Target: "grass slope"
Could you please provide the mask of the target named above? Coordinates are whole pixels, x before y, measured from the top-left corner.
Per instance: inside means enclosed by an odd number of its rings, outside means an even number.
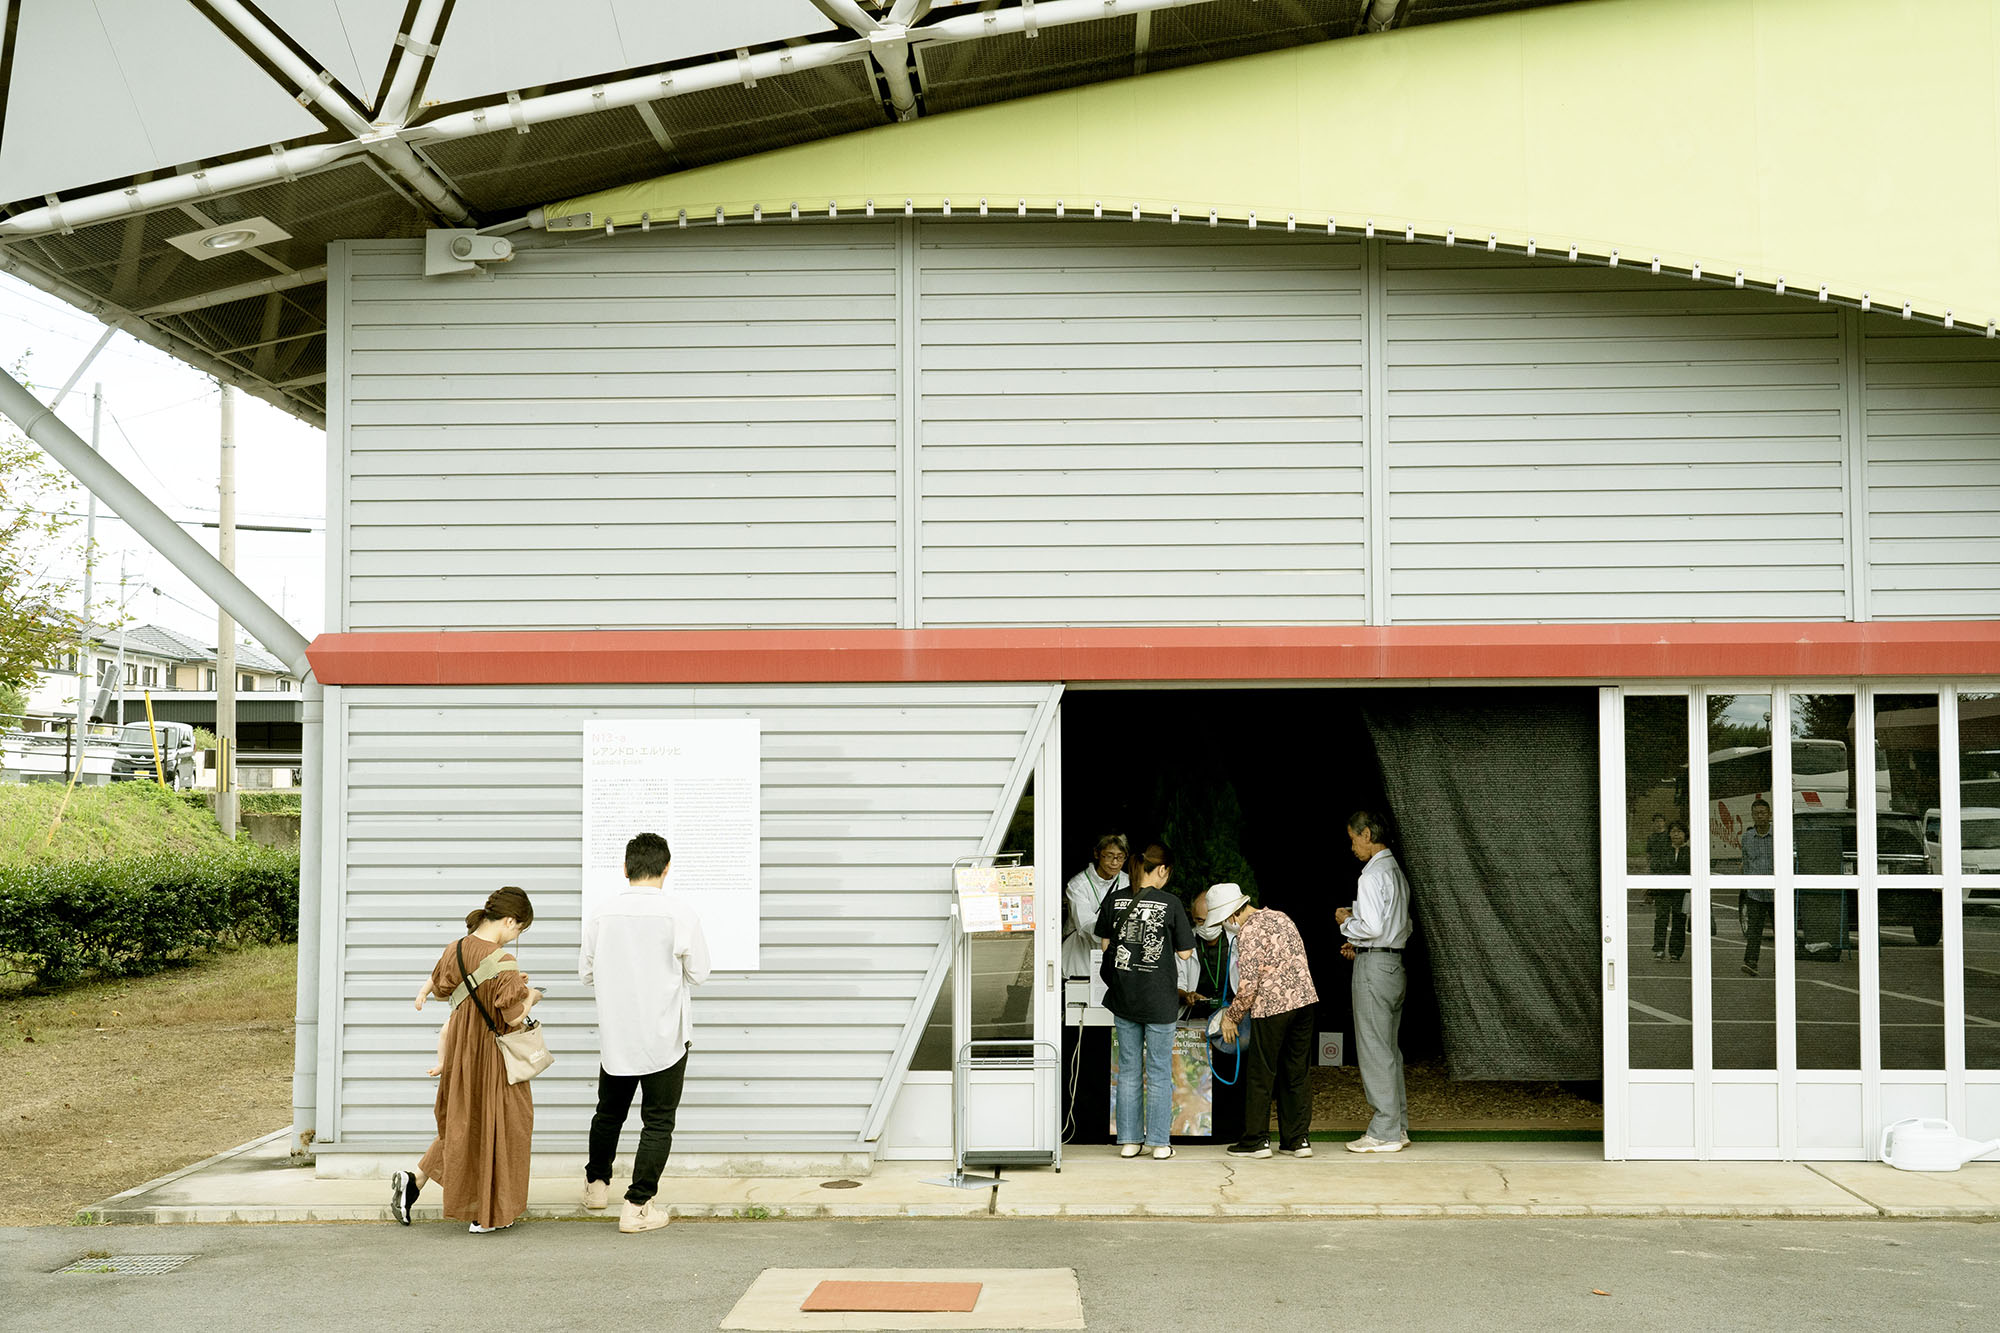
[[[0,997],[0,1199],[0,1226],[64,1223],[81,1207],[289,1124],[296,946],[282,945],[204,956],[160,975],[88,984],[51,995]]]
[[[194,855],[223,850],[228,846],[212,813],[150,783],[128,782],[105,786],[80,786],[75,789],[50,842],[50,830],[64,804],[65,787],[52,783],[0,785],[0,866],[39,860],[74,860],[148,855],[161,852]]]

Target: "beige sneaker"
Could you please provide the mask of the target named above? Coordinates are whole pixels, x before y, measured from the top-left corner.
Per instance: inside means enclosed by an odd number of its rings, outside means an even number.
[[[582,1196],[582,1207],[588,1210],[597,1211],[605,1209],[608,1204],[609,1181],[587,1181]]]
[[[1387,1141],[1380,1140],[1364,1133],[1363,1135],[1347,1143],[1346,1147],[1348,1151],[1358,1153],[1392,1153],[1401,1151],[1407,1144],[1409,1140]]]
[[[670,1216],[667,1207],[650,1200],[644,1204],[635,1204],[627,1200],[622,1207],[619,1225],[620,1233],[637,1233],[663,1228],[669,1224]]]

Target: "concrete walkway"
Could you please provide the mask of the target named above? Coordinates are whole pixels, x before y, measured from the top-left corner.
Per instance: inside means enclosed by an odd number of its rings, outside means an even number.
[[[1334,1144],[1317,1144],[1310,1160],[1228,1158],[1220,1147],[1181,1148],[1169,1162],[1119,1159],[1110,1147],[1070,1148],[1062,1170],[1012,1169],[998,1186],[966,1191],[926,1183],[946,1172],[938,1163],[880,1163],[848,1185],[810,1177],[669,1176],[660,1192],[676,1217],[753,1219],[1001,1216],[1021,1218],[1402,1217],[1779,1217],[2000,1219],[2000,1164],[1973,1163],[1954,1173],[1904,1173],[1878,1163],[1682,1162],[1605,1162],[1594,1143],[1421,1143],[1399,1155],[1358,1156]],[[282,1132],[82,1209],[78,1220],[126,1223],[389,1221],[387,1180],[322,1179],[288,1159]],[[528,1215],[535,1218],[615,1219],[621,1178],[605,1215],[583,1212],[576,1178],[541,1176],[531,1181]],[[441,1217],[435,1186],[418,1201],[418,1218]]]

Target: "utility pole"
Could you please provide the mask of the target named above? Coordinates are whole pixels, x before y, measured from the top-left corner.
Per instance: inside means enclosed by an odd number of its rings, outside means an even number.
[[[233,838],[237,829],[237,795],[235,778],[236,722],[236,676],[235,623],[227,610],[218,610],[216,682],[217,788],[216,811],[223,836]],[[220,386],[220,450],[218,526],[218,559],[225,569],[233,573],[235,561],[235,419],[233,389],[226,383]]]
[[[92,576],[94,557],[97,502],[95,490],[88,490],[85,558],[83,582],[83,604],[78,661],[78,694],[75,733],[76,781],[80,783],[85,769],[86,742],[89,708],[95,684],[95,674],[91,668],[91,652],[94,640],[92,617]],[[102,403],[102,385],[98,382],[93,385],[92,423],[90,445],[93,453],[99,452]]]
[[[123,696],[125,689],[126,610],[127,552],[121,551],[118,610],[119,620],[116,662],[114,677],[115,720],[122,733],[123,719]]]

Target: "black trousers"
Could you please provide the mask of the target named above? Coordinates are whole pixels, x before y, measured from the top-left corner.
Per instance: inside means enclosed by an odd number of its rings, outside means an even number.
[[[1308,1142],[1312,1116],[1309,1074],[1316,1039],[1315,1006],[1309,1005],[1279,1014],[1254,1018],[1242,1076],[1244,1117],[1241,1145],[1267,1145],[1273,1095],[1277,1101],[1281,1147],[1294,1147]]]
[[[1743,964],[1752,969],[1759,967],[1764,931],[1772,921],[1774,910],[1774,902],[1746,895],[1743,902],[1746,926]]]
[[[1681,910],[1680,903],[1684,890],[1648,891],[1655,909],[1653,949],[1656,953],[1664,951],[1673,959],[1678,960],[1684,952],[1688,927],[1688,915]]]
[[[600,1068],[597,1104],[590,1128],[586,1181],[609,1181],[621,1133],[636,1089],[641,1095],[641,1129],[626,1201],[643,1205],[656,1195],[659,1179],[669,1156],[687,1062],[685,1054],[681,1060],[664,1070],[644,1075],[613,1075]]]

